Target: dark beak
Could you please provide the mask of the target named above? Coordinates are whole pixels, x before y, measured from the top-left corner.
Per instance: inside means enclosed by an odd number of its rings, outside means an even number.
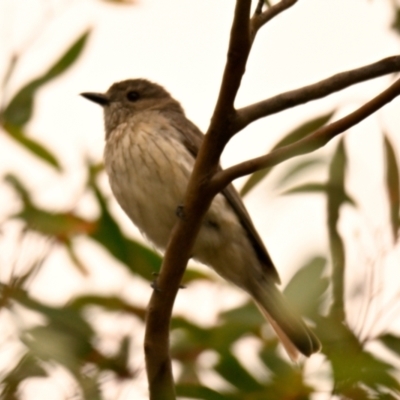
[[[106,106],[109,105],[110,101],[110,100],[107,95],[101,93],[85,92],[86,93],[81,93],[80,95],[89,100],[98,104],[102,106]]]

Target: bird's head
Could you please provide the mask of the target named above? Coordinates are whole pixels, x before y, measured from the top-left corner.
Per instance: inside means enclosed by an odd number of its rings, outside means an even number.
[[[168,110],[183,113],[183,110],[178,102],[172,98],[170,94],[161,86],[144,79],[133,79],[119,82],[114,84],[108,89],[106,93],[98,93],[90,92],[80,93],[83,97],[100,105],[103,107],[106,133],[106,140],[116,127],[138,113],[149,110]]]

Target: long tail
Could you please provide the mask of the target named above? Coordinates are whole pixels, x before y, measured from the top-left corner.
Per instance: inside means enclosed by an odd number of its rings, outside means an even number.
[[[264,281],[258,283],[251,293],[255,302],[263,314],[272,326],[287,352],[292,360],[297,360],[300,352],[307,357],[321,349],[321,344],[316,336],[306,325],[301,318],[293,311],[280,291],[273,282],[269,283]]]

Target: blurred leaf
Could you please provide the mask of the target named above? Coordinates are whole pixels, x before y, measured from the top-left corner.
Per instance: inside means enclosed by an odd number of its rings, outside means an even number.
[[[89,275],[89,271],[87,267],[86,267],[84,263],[76,253],[70,240],[65,240],[64,242],[65,248],[71,260],[78,269],[83,275],[87,276]]]
[[[384,135],[385,152],[386,166],[386,187],[389,199],[390,209],[390,217],[393,235],[395,243],[397,241],[400,225],[400,193],[399,172],[399,168],[394,149],[387,135]]]
[[[48,150],[43,146],[37,142],[32,139],[27,137],[20,127],[19,127],[6,123],[3,126],[4,130],[10,134],[10,136],[31,153],[38,157],[42,160],[54,167],[61,172],[61,167],[56,157]]]
[[[314,193],[321,192],[323,193],[327,191],[327,185],[323,183],[310,183],[306,184],[303,184],[287,190],[283,192],[282,191],[282,195],[292,194],[305,193]]]
[[[57,324],[51,322],[46,326],[36,327],[26,331],[22,338],[23,343],[29,348],[30,352],[44,362],[56,362],[68,368],[75,376],[79,376],[79,371],[82,364],[81,361],[86,359],[93,349],[90,343],[91,337],[74,336],[75,328],[68,325],[67,331],[65,325]],[[75,324],[79,323],[77,320]]]
[[[308,262],[307,264],[297,271],[285,288],[284,293],[292,305],[303,315],[315,320],[319,313],[319,309],[321,302],[321,298],[326,291],[329,285],[329,281],[327,277],[322,277],[326,269],[326,259],[321,257],[316,257]]]
[[[310,395],[315,390],[304,382],[303,371],[302,365],[295,366],[284,360],[279,355],[275,348],[270,346],[265,346],[260,353],[260,358],[271,373],[268,377],[266,388],[269,391],[266,391],[267,395],[255,397],[257,400],[261,400],[264,398],[270,400],[292,399],[301,400],[310,400]]]
[[[177,394],[179,397],[199,399],[206,400],[222,400],[237,399],[237,397],[232,397],[224,393],[223,395],[209,388],[199,385],[178,384],[176,387]]]
[[[305,170],[313,168],[318,166],[325,165],[325,161],[321,159],[313,158],[307,160],[303,160],[296,162],[287,169],[284,174],[280,179],[277,186],[282,186],[289,182],[298,176],[304,174]]]
[[[11,56],[7,66],[5,69],[4,77],[3,78],[1,87],[2,87],[4,93],[8,82],[10,79],[14,71],[18,61],[19,57],[19,56],[14,53]]]
[[[82,298],[63,307],[52,307],[35,300],[24,290],[14,288],[13,300],[27,308],[38,312],[44,316],[47,322],[44,326],[38,326],[25,331],[22,337],[23,342],[29,349],[31,354],[44,362],[56,362],[68,368],[82,385],[91,385],[91,379],[82,381],[81,367],[86,363],[91,363],[101,370],[112,370],[120,377],[130,377],[133,375],[129,370],[127,363],[128,354],[127,350],[129,343],[127,338],[122,341],[119,352],[113,357],[102,355],[93,345],[95,332],[82,315],[82,307],[76,307],[84,302]],[[88,390],[94,390],[97,388],[88,386]],[[93,296],[92,305],[97,297]]]
[[[67,242],[72,237],[78,234],[87,234],[96,229],[96,222],[86,220],[70,212],[58,213],[52,213],[44,209],[37,208],[32,202],[28,191],[19,179],[15,175],[9,174],[5,176],[5,181],[13,186],[14,190],[19,194],[23,203],[23,209],[12,217],[18,218],[24,221],[29,229],[36,231],[47,236],[53,237],[62,242]]]
[[[132,378],[133,374],[129,370],[129,354],[130,338],[126,336],[122,339],[118,352],[111,360],[113,365],[110,369],[117,373],[117,375],[120,379],[123,378]],[[109,361],[108,365],[111,363]]]
[[[325,114],[317,118],[312,119],[302,124],[297,128],[290,132],[273,147],[270,151],[271,152],[276,149],[280,148],[298,141],[302,139],[321,127],[325,125],[331,118],[335,112],[330,112],[332,113]],[[242,188],[240,192],[241,196],[244,196],[258,184],[263,179],[271,172],[271,168],[267,168],[256,172],[249,176],[249,177]]]
[[[71,213],[51,213],[44,210],[33,207],[26,207],[26,208],[14,216],[14,217],[22,219],[30,229],[38,232],[44,235],[56,238],[59,242],[68,243],[69,239],[74,236],[80,234],[88,234],[96,229],[96,224],[97,223],[85,220]]]
[[[14,399],[16,400],[20,397],[17,394],[18,386],[26,379],[36,377],[46,377],[47,373],[40,363],[37,358],[32,355],[33,354],[28,353],[21,358],[18,363],[12,370],[2,377],[2,383],[1,398],[5,400],[10,400]]]
[[[260,353],[260,358],[268,369],[270,370],[272,374],[283,377],[284,376],[292,373],[292,366],[286,361],[281,358],[276,351],[275,347],[268,346],[264,346]]]
[[[193,281],[202,280],[213,282],[214,280],[211,274],[210,275],[201,271],[194,269],[191,268],[190,263],[189,265],[185,272],[184,276],[182,280],[182,284],[184,285],[188,284]]]
[[[395,13],[393,22],[391,28],[398,34],[400,34],[400,7],[395,7]]]
[[[134,315],[138,317],[144,321],[146,313],[145,308],[138,307],[130,304],[124,300],[118,297],[114,296],[88,295],[79,296],[71,300],[69,304],[69,307],[80,311],[84,308],[90,306],[98,306],[108,311],[126,312]]]
[[[86,400],[103,400],[103,399],[100,392],[100,383],[98,379],[99,377],[95,374],[91,375],[83,374],[79,377],[78,381],[83,393],[83,399]]]
[[[10,184],[20,197],[23,203],[26,207],[28,207],[32,205],[31,197],[29,192],[19,179],[15,175],[11,174],[7,174],[4,178],[4,182]]]
[[[386,334],[377,338],[377,340],[381,341],[385,346],[398,355],[400,355],[400,338],[397,336],[390,334]]]
[[[243,367],[232,353],[225,353],[223,357],[219,361],[215,367],[215,369],[223,378],[240,391],[246,393],[261,390],[263,386]]]
[[[330,313],[335,313],[337,319],[343,322],[345,321],[344,300],[344,286],[345,264],[345,247],[337,228],[341,205],[349,201],[349,197],[346,192],[345,187],[345,177],[347,158],[343,138],[341,138],[332,159],[329,170],[327,197],[327,210],[328,226],[329,242],[332,261],[332,292],[333,302]]]
[[[254,304],[253,302],[247,302],[245,304],[232,309],[221,313],[220,318],[223,322],[229,325],[234,324],[239,324],[245,327],[246,330],[250,331],[254,329],[254,327],[259,327],[260,324],[265,321],[260,312]]]
[[[328,193],[332,191],[335,192],[335,195],[340,195],[342,198],[342,202],[344,203],[346,202],[356,207],[356,202],[346,193],[340,193],[336,190],[339,189],[335,186],[332,188],[329,187],[329,182],[328,184],[314,183],[308,183],[310,184],[305,184],[297,186],[282,192],[282,195],[292,194],[309,193]]]
[[[73,64],[81,53],[87,40],[90,31],[88,30],[81,36],[74,43],[52,67],[48,71],[38,78],[35,79],[26,85],[15,95],[6,108],[2,116],[4,121],[8,124],[20,127],[27,123],[31,119],[34,103],[34,96],[36,92],[40,87],[61,74]]]

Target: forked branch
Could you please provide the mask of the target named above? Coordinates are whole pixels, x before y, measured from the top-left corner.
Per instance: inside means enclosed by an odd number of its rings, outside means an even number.
[[[392,72],[400,70],[400,57],[393,57],[362,68],[337,75],[313,85],[277,96],[238,110],[234,110],[234,102],[239,89],[254,38],[259,28],[274,17],[295,4],[298,0],[283,0],[263,11],[261,0],[254,15],[250,18],[251,0],[237,0],[227,58],[219,95],[210,126],[199,152],[192,175],[189,182],[184,201],[183,214],[177,221],[172,231],[156,286],[149,303],[146,323],[145,346],[146,364],[151,400],[175,400],[175,392],[169,352],[169,331],[173,305],[202,220],[215,194],[236,178],[263,168],[277,164],[291,157],[312,151],[324,145],[335,136],[357,123],[400,94],[400,81],[350,115],[325,127],[306,138],[294,144],[275,151],[268,155],[239,164],[224,171],[218,172],[219,159],[226,144],[233,135],[255,120],[296,105],[320,98],[353,84]]]
[[[334,122],[319,129],[305,138],[294,143],[277,149],[266,155],[246,161],[216,173],[210,183],[213,193],[218,193],[234,180],[238,178],[252,173],[256,171],[274,166],[296,156],[312,152],[322,147],[330,141],[334,137],[360,122],[400,95],[400,78],[386,90],[350,114]]]

